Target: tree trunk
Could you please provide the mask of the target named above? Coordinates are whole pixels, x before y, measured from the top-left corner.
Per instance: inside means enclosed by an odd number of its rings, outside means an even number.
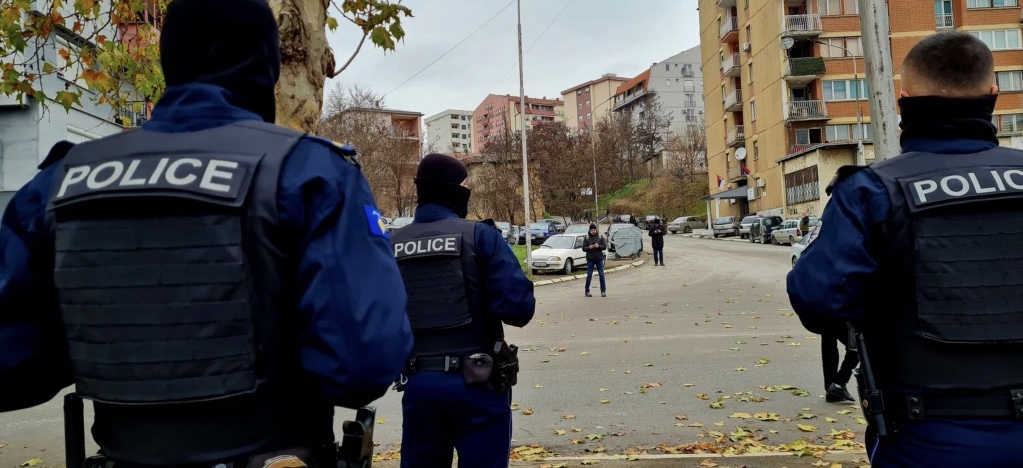
[[[326,11],[330,0],[269,0],[280,28],[282,65],[281,76],[277,86],[276,124],[315,133],[320,118],[326,77],[334,71],[335,59],[326,37]]]

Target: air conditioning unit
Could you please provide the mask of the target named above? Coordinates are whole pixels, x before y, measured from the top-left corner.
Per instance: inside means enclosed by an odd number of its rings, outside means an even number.
[[[751,50],[751,46],[749,42],[747,42],[742,44],[741,48],[743,52],[748,52]]]

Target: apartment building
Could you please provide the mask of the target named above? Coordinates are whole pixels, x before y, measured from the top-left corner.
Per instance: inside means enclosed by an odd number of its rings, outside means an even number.
[[[613,73],[607,73],[596,79],[575,86],[566,90],[561,93],[564,103],[566,125],[573,129],[592,129],[595,122],[599,122],[602,118],[610,113],[613,103],[613,98],[619,86],[627,82],[629,78],[619,77]]]
[[[713,216],[759,213],[793,217],[803,211],[820,215],[829,197],[823,191],[838,167],[848,164],[867,164],[874,162],[869,107],[856,0],[700,0],[701,41],[706,101],[709,174]],[[901,0],[888,3],[894,71],[900,70],[906,53],[922,38],[938,31],[955,30],[972,32],[990,46],[995,56],[998,83],[1002,90],[994,119],[1003,145],[1023,147],[1023,48],[1019,0]],[[900,77],[896,73],[893,84],[898,91]]]
[[[521,119],[521,104],[519,96],[490,94],[481,102],[473,112],[474,134],[473,146],[476,152],[483,151],[487,142],[506,133],[514,133],[522,130]],[[535,125],[551,122],[563,122],[565,118],[564,103],[560,98],[553,99],[541,98],[533,98],[526,96],[526,125],[530,128]]]
[[[427,151],[446,154],[473,153],[472,111],[449,109],[425,119],[426,129],[426,142]]]
[[[701,70],[701,47],[696,46],[659,62],[654,63],[646,70],[618,87],[613,98],[612,110],[616,112],[641,112],[648,106],[651,99],[656,99],[660,106],[662,112],[671,117],[673,130],[683,125],[700,123],[703,119],[704,109],[703,74]]]

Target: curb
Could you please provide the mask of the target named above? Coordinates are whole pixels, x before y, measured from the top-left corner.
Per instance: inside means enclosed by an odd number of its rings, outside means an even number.
[[[748,243],[749,241],[747,239],[743,239],[739,237],[720,237],[716,238],[711,235],[695,234],[678,234],[679,236],[692,238],[714,240],[721,241],[744,242]]]
[[[578,280],[586,278],[586,273],[571,276],[567,276],[546,280],[534,281],[533,283],[534,287],[538,286],[542,286],[571,281]],[[619,266],[611,269],[605,270],[604,274],[609,274],[615,272],[639,267],[647,262],[644,260],[638,260],[629,264]]]

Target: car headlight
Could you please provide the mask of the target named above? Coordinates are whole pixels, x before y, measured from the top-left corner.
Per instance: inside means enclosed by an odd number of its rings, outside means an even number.
[[[561,258],[557,256],[553,256],[548,258],[548,261],[560,261],[561,259]]]

